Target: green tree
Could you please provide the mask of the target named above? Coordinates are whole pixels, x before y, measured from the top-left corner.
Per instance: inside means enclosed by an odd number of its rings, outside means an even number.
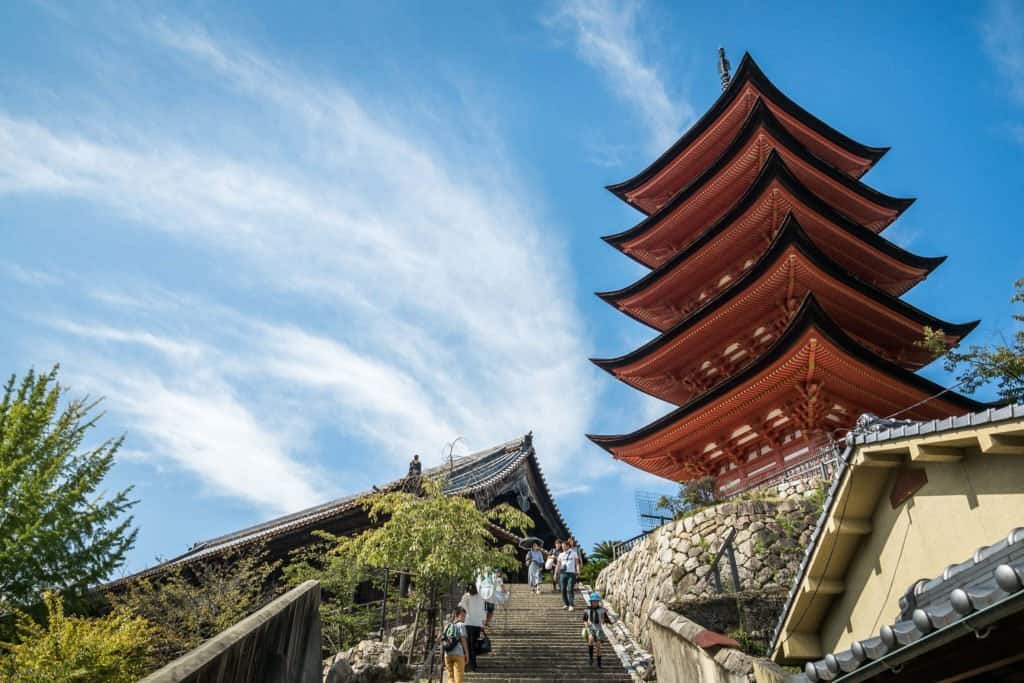
[[[109,496],[97,491],[111,468],[122,438],[107,440],[92,448],[81,448],[84,439],[96,425],[100,415],[94,412],[98,402],[83,398],[70,398],[61,409],[66,390],[57,382],[57,366],[47,374],[28,373],[19,383],[13,374],[4,387],[0,408],[0,612],[37,604],[43,590],[60,590],[65,598],[80,596],[83,589],[103,580],[123,562],[126,552],[133,546],[137,531],[131,529],[132,518],[124,515],[135,502],[128,499],[130,488]]]
[[[584,564],[580,572],[580,578],[583,583],[593,586],[600,572],[614,560],[615,548],[619,541],[605,540],[595,544],[586,564]]]
[[[610,562],[614,560],[615,554],[615,547],[620,542],[611,540],[605,540],[595,544],[591,553],[590,558],[592,562]]]
[[[0,660],[0,673],[5,681],[16,683],[132,683],[147,672],[146,659],[151,630],[145,620],[134,616],[123,610],[116,610],[102,618],[88,618],[65,615],[62,600],[57,594],[47,592],[43,598],[48,614],[45,627],[23,613],[17,613],[17,629],[20,642],[16,644],[2,644],[9,654]]]
[[[321,531],[314,531],[322,541],[293,551],[291,561],[283,570],[284,580],[289,587],[297,586],[310,579],[320,581],[322,596],[320,609],[325,656],[343,651],[363,638],[374,629],[379,619],[379,610],[362,607],[355,602],[356,591],[369,577],[365,570],[351,562],[349,558],[330,551],[342,541],[340,537]]]
[[[510,531],[526,531],[533,527],[532,519],[505,503],[488,510],[480,510],[471,499],[443,494],[443,481],[424,476],[418,492],[399,491],[369,495],[364,505],[372,522],[383,523],[354,537],[341,540],[335,551],[357,566],[402,569],[412,571],[420,588],[442,588],[457,580],[471,581],[482,568],[519,569],[519,560],[511,545],[499,545],[494,534],[496,525]]]
[[[707,506],[715,504],[717,500],[714,477],[709,476],[703,478],[681,482],[678,495],[672,496],[661,496],[657,503],[657,508],[671,512],[674,518],[685,516],[694,511]]]
[[[1012,340],[999,344],[972,345],[967,352],[961,352],[948,346],[946,336],[943,331],[925,327],[924,340],[918,344],[931,351],[936,358],[943,357],[945,369],[949,372],[960,372],[957,376],[958,385],[967,393],[972,393],[982,386],[994,382],[1000,398],[1009,402],[1024,403],[1024,328],[1016,330]],[[1014,283],[1017,292],[1010,300],[1014,303],[1024,303],[1024,277]],[[1013,319],[1019,324],[1024,322],[1024,314],[1013,314]]]
[[[156,669],[231,626],[269,602],[275,596],[276,586],[272,578],[280,563],[267,563],[263,551],[253,551],[245,553],[229,553],[222,557],[194,564],[186,568],[174,567],[157,577],[136,579],[118,590],[108,593],[107,599],[114,608],[143,618],[152,626],[150,651],[148,663],[151,669]]]

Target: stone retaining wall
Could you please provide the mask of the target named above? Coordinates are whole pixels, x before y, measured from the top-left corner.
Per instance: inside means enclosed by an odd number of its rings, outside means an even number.
[[[716,594],[710,563],[731,528],[737,529],[734,544],[742,591],[747,593],[784,594],[792,582],[820,511],[821,488],[817,481],[788,483],[703,510],[665,525],[653,532],[600,573],[596,583],[597,590],[616,609],[639,642],[648,649],[651,645],[647,615],[658,605],[669,605],[678,610],[680,604],[693,600],[709,598]],[[724,556],[719,564],[725,590],[732,591],[729,566]]]

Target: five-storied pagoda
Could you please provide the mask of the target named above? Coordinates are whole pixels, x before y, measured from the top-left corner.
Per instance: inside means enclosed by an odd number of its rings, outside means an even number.
[[[724,52],[719,53],[723,92],[708,112],[658,159],[636,176],[608,189],[647,216],[628,230],[603,239],[651,271],[626,288],[597,295],[616,308],[660,333],[651,341],[623,357],[593,361],[625,383],[679,407],[630,435],[589,437],[619,460],[678,482],[712,475],[723,494],[747,489],[808,458],[830,437],[852,427],[862,412],[911,419],[940,418],[979,409],[980,404],[915,374],[931,357],[914,343],[923,338],[925,326],[944,331],[953,346],[978,323],[954,324],[937,319],[898,298],[945,260],[912,255],[879,235],[914,201],[887,196],[858,180],[887,152],[887,148],[867,147],[843,135],[798,106],[768,80],[748,53],[730,80]]]

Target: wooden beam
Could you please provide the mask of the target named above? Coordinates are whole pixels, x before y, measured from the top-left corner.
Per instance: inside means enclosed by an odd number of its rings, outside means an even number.
[[[926,444],[910,443],[910,457],[912,461],[919,462],[953,462],[961,460],[965,454],[962,448]]]
[[[1007,434],[1001,434],[989,432],[982,432],[978,434],[978,440],[980,449],[983,454],[1024,454],[1024,437]]]
[[[829,533],[841,535],[856,535],[861,536],[870,534],[872,530],[872,525],[870,519],[861,519],[853,518],[840,521],[833,518],[829,520],[828,527]]]
[[[886,443],[875,445],[865,445],[860,448],[860,453],[875,455],[909,455],[909,446],[905,443],[897,445]]]
[[[808,632],[793,632],[784,634],[784,641],[781,650],[782,658],[786,660],[807,660],[820,658],[824,655],[819,637],[816,633]]]
[[[874,468],[895,468],[904,465],[904,454],[893,452],[866,452],[862,451],[857,465]]]
[[[807,576],[804,581],[803,590],[809,594],[826,595],[836,595],[841,594],[846,590],[843,581]]]

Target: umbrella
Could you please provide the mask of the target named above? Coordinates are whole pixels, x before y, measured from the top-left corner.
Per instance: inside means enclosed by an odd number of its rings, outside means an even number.
[[[543,548],[543,542],[541,538],[535,537],[526,537],[521,539],[518,546],[522,549],[527,550],[531,549],[533,544],[536,543],[540,544]]]

